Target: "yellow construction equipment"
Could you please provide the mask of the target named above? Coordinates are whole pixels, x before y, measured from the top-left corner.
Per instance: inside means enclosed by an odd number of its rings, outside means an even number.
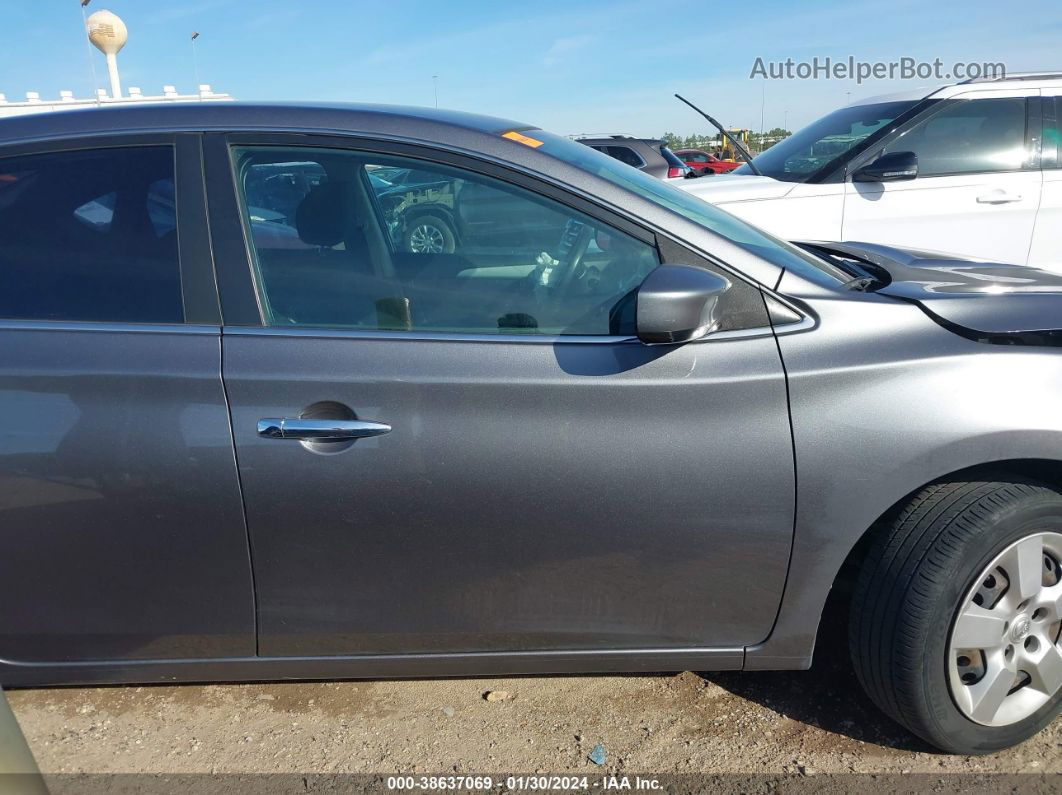
[[[719,147],[721,153],[721,159],[729,161],[743,161],[744,159],[729,138],[725,136],[720,136],[721,140]],[[737,128],[728,128],[727,131],[730,135],[739,140],[746,150],[749,148],[750,138],[750,130]]]

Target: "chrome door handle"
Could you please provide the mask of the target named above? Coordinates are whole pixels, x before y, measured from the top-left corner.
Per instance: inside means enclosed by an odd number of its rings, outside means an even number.
[[[266,418],[258,421],[257,426],[258,435],[266,438],[323,441],[338,441],[379,436],[388,433],[392,430],[390,425],[368,421],[352,420],[318,420],[294,418]]]
[[[984,194],[976,198],[977,203],[990,204],[999,204],[1017,202],[1022,200],[1022,195],[1018,194],[1013,194],[1000,190]]]

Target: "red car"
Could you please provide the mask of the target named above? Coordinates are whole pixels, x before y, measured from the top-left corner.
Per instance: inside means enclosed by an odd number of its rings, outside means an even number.
[[[703,175],[711,173],[717,174],[730,172],[739,167],[741,163],[722,160],[704,151],[695,149],[678,149],[673,152],[698,174]]]

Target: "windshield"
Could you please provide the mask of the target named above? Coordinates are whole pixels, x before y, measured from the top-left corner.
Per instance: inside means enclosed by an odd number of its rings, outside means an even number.
[[[544,131],[536,130],[531,135],[543,144],[539,150],[595,175],[705,227],[743,248],[781,268],[805,272],[811,267],[839,278],[837,269],[828,263],[786,242],[782,241],[691,194],[577,142]]]
[[[854,148],[915,105],[917,101],[911,100],[845,107],[825,116],[791,136],[780,141],[754,158],[753,163],[762,174],[780,181],[802,182],[831,162]],[[733,172],[737,174],[752,174],[747,164]]]

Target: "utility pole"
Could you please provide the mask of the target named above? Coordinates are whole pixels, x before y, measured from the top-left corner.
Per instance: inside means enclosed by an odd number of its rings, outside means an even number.
[[[436,110],[439,106],[438,93],[438,75],[433,75],[432,78],[433,82],[435,105]]]

